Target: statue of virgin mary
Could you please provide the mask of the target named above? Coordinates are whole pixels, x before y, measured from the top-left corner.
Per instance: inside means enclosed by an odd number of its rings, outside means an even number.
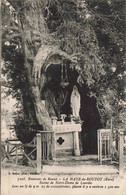
[[[70,100],[72,110],[72,114],[75,118],[79,118],[80,116],[79,117],[80,105],[80,95],[77,87],[76,84],[73,88],[73,89]]]

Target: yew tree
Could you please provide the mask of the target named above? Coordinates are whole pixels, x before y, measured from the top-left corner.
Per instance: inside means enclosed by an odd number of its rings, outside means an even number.
[[[2,57],[5,65],[3,71],[7,75],[8,81],[7,85],[11,87],[13,96],[22,102],[22,109],[24,114],[24,118],[29,120],[30,124],[34,124],[36,128],[40,127],[44,130],[52,130],[51,119],[48,111],[41,100],[41,93],[47,82],[47,69],[51,64],[60,65],[66,60],[69,64],[69,68],[76,71],[78,74],[77,82],[82,89],[82,91],[85,85],[88,89],[88,95],[95,98],[97,107],[101,117],[106,114],[114,116],[117,102],[122,99],[124,99],[123,87],[124,67],[125,66],[124,61],[125,56],[124,49],[125,43],[124,35],[125,33],[123,28],[124,22],[124,17],[123,13],[124,1],[99,1],[71,0],[3,0],[2,5]],[[113,65],[116,70],[113,72]]]

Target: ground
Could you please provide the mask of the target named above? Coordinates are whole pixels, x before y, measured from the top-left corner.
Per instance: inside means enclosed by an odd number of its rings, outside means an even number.
[[[55,161],[43,162],[42,169],[42,173],[53,174],[72,174],[77,173],[75,174],[92,173],[98,172],[101,173],[106,173],[106,172],[110,173],[110,172],[115,174],[118,175],[118,164],[115,162],[107,161],[102,163],[102,165],[101,166],[97,159],[97,155],[85,155],[79,157],[71,156],[59,158],[55,158],[57,159]],[[15,165],[14,162],[7,160],[5,162],[5,159],[3,163],[2,161],[2,170],[3,174],[5,174],[10,171],[10,172],[15,171],[21,172],[25,170],[28,174],[31,172],[36,172],[36,169],[30,166]],[[126,156],[125,154],[124,162],[126,165]],[[126,173],[126,167],[124,170],[124,173]]]
[[[86,194],[92,195],[92,192],[90,188],[93,188],[93,195],[98,194],[102,192],[106,194],[109,195],[109,194],[126,195],[125,183],[126,179],[126,169],[123,176],[119,176],[118,168],[117,164],[111,164],[111,162],[107,162],[100,165],[97,159],[97,155],[85,155],[87,156],[76,157],[72,156],[67,158],[62,157],[62,158],[57,159],[57,161],[46,164],[43,163],[42,168],[42,172],[38,174],[35,168],[29,166],[15,165],[14,163],[7,161],[2,163],[2,180],[1,184],[2,188],[2,195],[10,195],[14,194],[23,195],[35,195],[33,194],[41,195],[42,193],[47,195],[50,194],[60,194],[70,195],[79,194],[88,195]],[[102,191],[101,190],[102,187]]]

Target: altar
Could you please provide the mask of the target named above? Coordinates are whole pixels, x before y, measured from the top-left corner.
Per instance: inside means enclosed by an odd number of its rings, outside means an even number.
[[[81,124],[79,124],[68,122],[64,122],[63,124],[59,122],[60,123],[54,124],[52,126],[54,134],[55,145],[54,148],[56,156],[58,156],[58,154],[64,153],[69,151],[72,154],[70,155],[80,156],[79,138],[79,132],[81,132]]]

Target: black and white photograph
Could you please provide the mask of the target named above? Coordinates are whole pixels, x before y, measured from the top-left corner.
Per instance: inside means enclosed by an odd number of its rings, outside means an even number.
[[[72,195],[93,195],[97,194],[118,195],[126,195],[126,49],[126,0],[1,0],[1,112],[1,195],[47,195],[51,194]]]

